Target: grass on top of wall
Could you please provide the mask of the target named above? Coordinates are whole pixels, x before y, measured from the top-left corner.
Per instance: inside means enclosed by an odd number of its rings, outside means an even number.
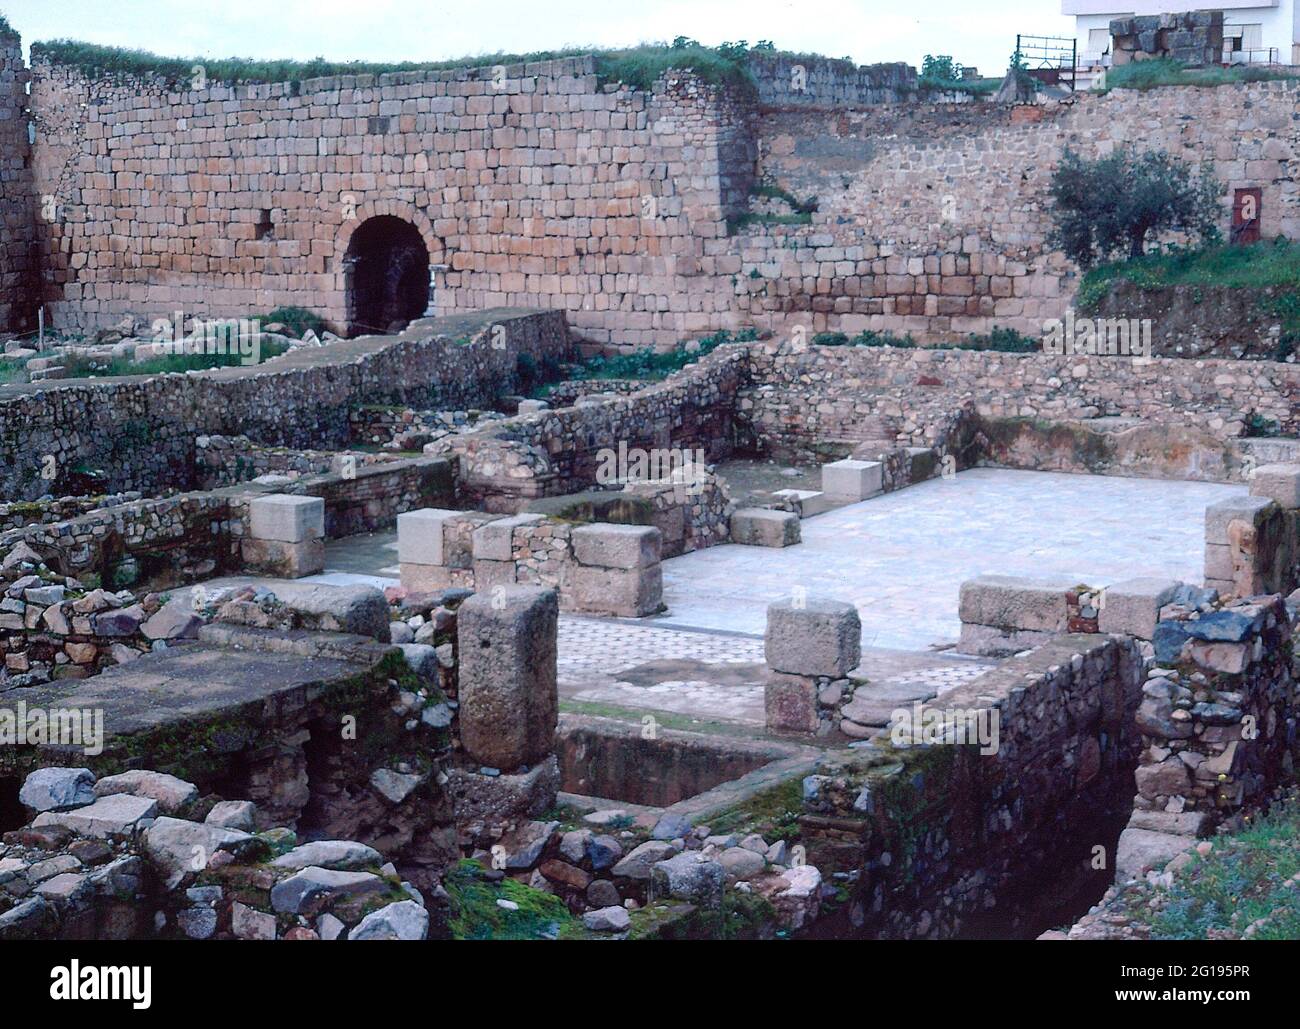
[[[1246,827],[1234,834],[1215,837],[1208,855],[1193,857],[1192,862],[1174,874],[1171,885],[1157,888],[1143,882],[1124,897],[1124,911],[1133,922],[1148,925],[1154,939],[1296,939],[1300,934],[1300,849],[1295,842],[1300,836],[1300,799],[1294,789],[1263,817],[1247,816]]]
[[[107,360],[93,359],[79,356],[67,358],[64,363],[64,378],[106,377],[136,375],[150,375],[225,367],[241,366],[245,363],[240,354],[204,353],[187,354],[182,353],[153,357],[140,362],[125,358],[115,358]],[[287,344],[269,340],[261,342],[258,363],[263,363],[286,352],[289,348]]]
[[[1186,86],[1209,87],[1238,83],[1300,78],[1296,72],[1275,67],[1242,65],[1225,67],[1189,68],[1182,63],[1168,58],[1158,58],[1110,68],[1106,71],[1105,87],[1097,91],[1104,92],[1119,88],[1147,90],[1164,86]]]
[[[19,35],[13,28],[2,13],[0,13],[0,37],[14,37]]]
[[[164,57],[144,50],[112,47],[65,39],[33,43],[32,59],[73,67],[92,77],[156,77],[174,85],[187,85],[193,82],[198,66],[209,82],[296,82],[317,77],[454,70],[535,62],[590,55],[594,56],[597,76],[602,83],[622,83],[645,91],[670,68],[692,72],[706,82],[752,88],[753,81],[747,66],[747,54],[761,49],[742,42],[711,48],[680,36],[673,44],[649,43],[625,49],[606,50],[590,47],[574,47],[521,54],[491,53],[438,61],[416,62],[337,62],[318,57],[310,61],[272,60],[232,57],[221,59]]]
[[[1259,304],[1264,315],[1278,319],[1282,330],[1274,360],[1285,360],[1300,347],[1300,244],[1280,237],[1273,241],[1263,241],[1245,246],[1222,244],[1196,249],[1172,247],[1134,259],[1098,265],[1088,271],[1082,279],[1075,302],[1083,312],[1093,311],[1117,281],[1127,280],[1143,291],[1175,286],[1210,287],[1256,290],[1274,289],[1274,295],[1260,297]]]
[[[1234,288],[1264,288],[1274,286],[1296,286],[1300,281],[1300,244],[1280,237],[1276,240],[1244,245],[1223,244],[1196,249],[1172,247],[1134,259],[1098,265],[1085,274],[1079,293],[1080,302],[1099,298],[1112,281],[1122,278],[1131,281],[1144,290],[1176,285],[1220,286]]]

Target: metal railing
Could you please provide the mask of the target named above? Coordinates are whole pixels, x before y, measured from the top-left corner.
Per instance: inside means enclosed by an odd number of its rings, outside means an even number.
[[[1263,64],[1272,65],[1280,63],[1278,59],[1278,48],[1268,48],[1233,50],[1225,48],[1222,54],[1222,61],[1225,65],[1248,64]]]

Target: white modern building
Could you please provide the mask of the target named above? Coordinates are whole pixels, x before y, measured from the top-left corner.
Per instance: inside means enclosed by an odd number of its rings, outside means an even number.
[[[1224,13],[1224,62],[1300,64],[1300,0],[1226,0],[1211,6],[1195,7],[1186,0],[1127,0],[1130,6],[1122,7],[1126,0],[1062,0],[1062,14],[1074,17],[1080,67],[1110,64],[1103,58],[1110,50],[1109,22],[1115,18],[1185,12],[1191,10],[1216,10]]]

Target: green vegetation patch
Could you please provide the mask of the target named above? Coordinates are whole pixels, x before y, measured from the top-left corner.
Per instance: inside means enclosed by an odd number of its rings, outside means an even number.
[[[957,93],[975,96],[986,96],[995,93],[1002,83],[1000,78],[978,78],[966,76],[964,67],[950,56],[942,55],[925,55],[918,79],[918,89],[924,92],[938,92]]]
[[[1181,86],[1212,87],[1240,83],[1300,78],[1296,72],[1277,67],[1263,66],[1245,66],[1189,68],[1181,62],[1166,57],[1142,61],[1108,69],[1104,87],[1096,91],[1104,93],[1119,88],[1147,90],[1164,86]]]
[[[1260,291],[1258,306],[1262,317],[1278,319],[1282,330],[1274,360],[1284,360],[1300,347],[1300,244],[1278,236],[1276,240],[1244,245],[1218,244],[1194,249],[1170,246],[1159,252],[1132,259],[1096,265],[1084,275],[1077,294],[1078,308],[1085,313],[1095,310],[1117,281],[1126,280],[1141,290],[1157,290],[1175,286],[1214,287]]]
[[[75,378],[141,375],[148,375],[246,365],[245,359],[238,353],[183,353],[158,356],[138,363],[129,358],[95,359],[80,356],[67,358],[64,363],[64,378]],[[264,339],[260,345],[258,363],[263,363],[288,351],[288,344]]]
[[[1209,855],[1193,857],[1192,862],[1174,874],[1171,887],[1161,888],[1142,883],[1124,895],[1122,903],[1131,921],[1151,927],[1153,939],[1300,939],[1300,797],[1294,789],[1263,817],[1251,818],[1247,827],[1234,835],[1216,837]]]
[[[556,939],[585,932],[560,898],[506,877],[494,881],[480,863],[472,860],[461,860],[442,881],[450,899],[449,929],[454,940],[521,940]],[[497,900],[505,901],[509,907],[498,905]]]
[[[278,323],[285,327],[285,334],[297,338],[302,338],[309,330],[319,336],[327,329],[324,319],[310,310],[295,306],[279,307],[258,319],[263,327]]]
[[[33,59],[73,67],[92,77],[156,77],[174,85],[191,85],[199,71],[208,82],[296,83],[318,77],[447,71],[529,63],[592,55],[600,83],[620,83],[642,91],[652,88],[656,80],[671,69],[693,73],[705,82],[751,91],[754,87],[747,60],[750,52],[776,52],[773,44],[763,41],[751,47],[745,40],[709,47],[681,35],[671,43],[647,43],[629,48],[612,50],[589,47],[574,47],[517,54],[498,52],[437,61],[403,62],[329,61],[320,56],[309,61],[272,60],[232,57],[220,59],[164,57],[144,50],[103,46],[64,38],[32,44]]]
[[[743,833],[759,833],[769,844],[778,840],[797,841],[802,833],[797,819],[802,812],[802,775],[781,782],[767,789],[755,793],[732,808],[708,818],[707,823],[714,834]]]
[[[657,351],[652,348],[642,348],[631,353],[594,357],[576,366],[569,377],[574,380],[597,380],[626,379],[658,381],[707,355],[721,345],[755,340],[758,336],[754,330],[744,330],[735,334],[723,330],[698,340],[698,348],[689,349],[686,342],[679,343],[671,350]]]
[[[949,349],[1019,353],[1037,352],[1041,348],[1038,340],[1007,327],[994,327],[990,332],[981,334],[971,333],[961,341],[943,344],[943,348]],[[916,348],[919,344],[910,333],[902,336],[886,331],[865,330],[852,337],[842,332],[824,332],[814,335],[813,344],[831,346],[879,347],[886,346],[908,349]]]

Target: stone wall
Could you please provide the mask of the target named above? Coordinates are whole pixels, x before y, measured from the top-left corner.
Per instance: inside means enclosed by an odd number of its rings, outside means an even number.
[[[764,450],[777,454],[816,456],[838,442],[840,451],[868,444],[934,445],[943,426],[943,416],[969,401],[982,418],[1018,418],[1048,421],[1127,417],[1194,428],[1219,441],[1244,435],[1247,417],[1253,413],[1274,424],[1283,436],[1300,433],[1300,366],[1263,361],[1242,365],[1230,360],[1186,361],[1168,358],[1137,360],[1131,358],[865,347],[795,347],[768,343],[750,348],[750,385],[742,390],[737,412]]]
[[[141,499],[141,494],[137,492],[127,492],[122,494],[91,496],[67,496],[59,498],[44,498],[35,501],[0,503],[0,533],[34,524],[45,524],[67,520],[99,508],[111,507]]]
[[[45,130],[36,189],[58,196],[64,212],[46,240],[46,287],[57,324],[74,330],[111,324],[128,312],[156,316],[178,307],[217,316],[245,316],[288,304],[320,310],[336,329],[348,322],[345,256],[354,230],[373,215],[397,216],[417,226],[433,264],[448,267],[436,276],[435,301],[439,314],[515,304],[564,308],[590,339],[640,343],[674,340],[715,323],[718,310],[706,285],[690,286],[717,261],[709,242],[723,235],[723,152],[734,146],[728,97],[688,75],[674,76],[653,92],[602,88],[590,56],[510,66],[499,89],[491,67],[236,86],[214,83],[199,91],[157,80],[90,80],[75,68],[51,64],[37,48],[32,103]],[[125,247],[109,246],[109,223]]]
[[[1053,923],[1079,890],[1103,888],[1109,874],[1090,870],[1094,846],[1106,846],[1108,859],[1127,814],[1138,743],[1133,717],[1141,698],[1143,661],[1133,640],[1068,634],[946,693],[925,706],[945,715],[992,710],[1000,715],[997,753],[982,755],[976,744],[894,742],[885,737],[855,756],[828,760],[804,782],[805,812],[800,820],[809,861],[824,869],[857,872],[843,933],[869,936],[941,938],[963,935],[1006,937],[1036,932]]]
[[[602,450],[672,448],[703,451],[707,463],[722,460],[731,453],[734,399],[745,378],[749,361],[745,344],[724,346],[667,379],[625,396],[511,418],[479,432],[450,437],[436,450],[459,458],[459,486],[465,496],[493,511],[518,511],[531,499],[568,494],[596,484]]]
[[[39,208],[32,175],[28,131],[26,84],[29,74],[23,62],[20,37],[0,32],[0,332],[25,330],[36,322],[36,224]]]
[[[1300,235],[1294,83],[1268,82],[1081,96],[1065,103],[1009,108],[989,103],[923,104],[907,67],[758,55],[751,62],[756,88],[710,86],[689,73],[669,72],[647,92],[600,83],[590,56],[509,67],[499,88],[491,67],[194,90],[153,80],[89,80],[77,69],[53,64],[37,48],[32,103],[41,131],[35,159],[35,194],[56,197],[60,216],[41,230],[45,297],[60,327],[79,329],[110,325],[127,313],[246,316],[289,303],[320,310],[336,329],[348,322],[348,243],[366,219],[385,214],[413,224],[438,271],[434,302],[439,314],[508,305],[563,309],[584,342],[663,346],[719,329],[890,330],[946,340],[1001,324],[1032,333],[1062,313],[1076,284],[1073,269],[1046,249],[1050,173],[1068,146],[1091,158],[1131,139],[1212,165],[1227,189],[1262,188],[1262,236]],[[727,233],[752,206],[759,182],[817,202],[809,225],[748,222],[735,236]]]
[[[1193,11],[1113,19],[1109,24],[1112,41],[1112,64],[1117,67],[1136,61],[1158,58],[1168,58],[1192,67],[1215,66],[1222,60],[1224,15],[1222,11]]]
[[[813,55],[765,54],[760,52],[749,55],[748,66],[756,85],[758,102],[762,107],[851,108],[906,101],[917,89],[916,69],[903,63],[885,63],[859,67],[849,60],[830,59]]]
[[[772,225],[750,230],[732,242],[743,263],[731,284],[736,310],[754,324],[787,333],[797,323],[817,331],[889,330],[950,339],[1001,324],[1038,336],[1045,320],[1061,316],[1077,284],[1073,267],[1046,250],[1051,172],[1067,147],[1091,159],[1121,142],[1138,142],[1141,149],[1165,149],[1196,164],[1209,160],[1225,187],[1223,229],[1233,188],[1262,187],[1262,237],[1300,236],[1300,189],[1297,185],[1296,83],[1273,82],[1208,89],[1181,87],[1139,92],[1125,90],[1030,108],[1030,112],[983,103],[958,105],[889,105],[824,113],[783,109],[765,112],[756,121],[760,157],[757,175],[819,205],[809,226]],[[1229,140],[1217,128],[1225,123],[1236,127]]]
[[[110,490],[186,488],[194,479],[196,435],[245,435],[259,443],[274,446],[344,448],[350,441],[349,411],[362,403],[408,404],[420,407],[488,407],[502,394],[518,391],[522,354],[536,362],[566,357],[570,342],[562,314],[550,312],[484,311],[475,315],[420,321],[398,336],[375,336],[297,350],[259,366],[218,369],[200,373],[61,382],[24,386],[0,386],[0,494],[13,499],[35,498],[59,486],[60,478],[84,467],[102,470],[101,486]],[[54,480],[42,477],[53,461]]]

